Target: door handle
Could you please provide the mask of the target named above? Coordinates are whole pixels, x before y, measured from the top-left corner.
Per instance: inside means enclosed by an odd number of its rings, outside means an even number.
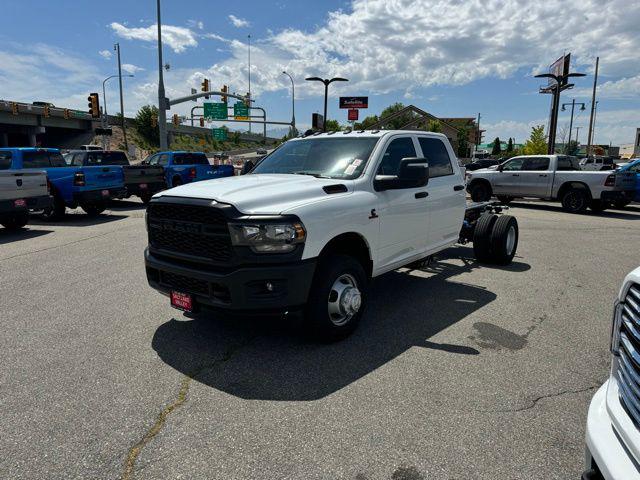
[[[429,195],[428,192],[424,191],[422,192],[418,192],[414,195],[416,199],[426,198]]]
[[[460,191],[464,189],[464,185],[457,185],[453,187],[454,191]]]
[[[549,175],[545,174],[539,174],[539,177],[546,177]]]
[[[517,177],[520,175],[518,174],[514,174],[516,173],[512,174],[512,176]]]

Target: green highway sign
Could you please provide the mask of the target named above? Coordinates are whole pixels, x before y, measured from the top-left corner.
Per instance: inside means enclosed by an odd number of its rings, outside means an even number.
[[[214,139],[223,141],[227,140],[227,132],[225,128],[213,128],[212,131],[213,137]]]
[[[212,120],[224,120],[228,119],[227,108],[227,103],[220,103],[204,102],[204,118]]]
[[[249,118],[249,109],[247,105],[243,102],[239,101],[234,104],[234,116],[236,120],[248,120]]]

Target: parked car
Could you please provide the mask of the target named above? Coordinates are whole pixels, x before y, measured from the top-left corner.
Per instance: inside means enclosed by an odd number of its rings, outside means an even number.
[[[614,202],[614,206],[618,208],[623,208],[628,205],[631,201],[640,202],[640,159],[635,159],[625,164],[618,169],[619,172],[629,172],[635,174],[635,194],[633,198],[629,199],[620,199]]]
[[[586,470],[581,477],[585,480],[640,480],[640,400],[640,267],[627,275],[618,294],[613,311],[610,345],[612,356],[612,364],[609,378],[594,395],[589,408],[586,429]]]
[[[259,155],[267,155],[268,153],[267,149],[265,148],[259,148],[256,150],[256,154]]]
[[[30,210],[43,210],[51,207],[52,199],[49,194],[47,183],[47,177],[45,171],[19,170],[11,170],[11,156],[9,152],[0,152],[0,224],[7,229],[14,230],[22,228],[28,223]]]
[[[234,176],[234,169],[232,165],[211,165],[203,152],[170,151],[166,152],[160,152],[149,157],[143,162],[146,165],[156,165],[164,167],[165,180],[167,187],[173,187],[194,182],[230,176]]]
[[[148,247],[145,252],[146,272],[150,286],[170,297],[173,307],[186,310],[207,306],[233,311],[273,312],[304,311],[308,326],[322,339],[335,340],[351,333],[363,314],[370,278],[421,260],[461,242],[472,241],[477,259],[488,263],[507,264],[513,260],[518,244],[518,226],[515,217],[487,212],[487,204],[466,205],[464,179],[449,141],[444,135],[424,131],[376,130],[340,134],[321,134],[289,140],[257,164],[249,174],[183,186],[155,194],[147,208]]]
[[[102,166],[88,167],[68,166],[58,149],[30,147],[26,148],[0,148],[0,152],[11,157],[11,169],[37,170],[46,172],[53,198],[52,207],[44,213],[45,218],[54,219],[59,219],[64,216],[66,207],[73,208],[81,207],[88,215],[98,215],[106,208],[108,199],[125,197],[125,192],[123,174],[121,166]]]
[[[609,157],[588,157],[580,160],[579,164],[582,170],[600,171],[603,170],[611,170],[616,168],[615,163],[613,159]]]
[[[614,202],[633,198],[635,191],[635,178],[631,172],[589,171],[582,171],[575,157],[560,155],[533,155],[531,156],[517,156],[501,164],[495,169],[481,169],[467,174],[467,189],[474,201],[487,201],[494,195],[503,203],[508,203],[515,198],[528,197],[560,202],[566,211],[577,213],[582,212],[588,207],[595,211],[601,211]]]
[[[480,169],[486,168],[499,165],[500,161],[497,159],[493,159],[488,158],[475,160],[465,166],[467,171],[474,171]]]
[[[164,169],[161,165],[131,165],[125,152],[121,151],[108,151],[102,150],[94,151],[78,150],[69,152],[63,156],[68,164],[76,166],[96,166],[115,165],[122,166],[127,199],[133,195],[138,196],[146,204],[154,194],[166,188]]]

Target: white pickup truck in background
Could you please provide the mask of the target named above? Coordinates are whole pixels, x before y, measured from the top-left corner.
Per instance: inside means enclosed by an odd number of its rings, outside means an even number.
[[[518,227],[515,217],[488,212],[486,204],[466,205],[464,176],[447,138],[439,133],[400,131],[330,132],[289,140],[259,162],[249,174],[184,185],[156,194],[149,204],[146,218],[149,242],[145,255],[146,273],[150,286],[170,297],[173,307],[190,311],[202,306],[241,312],[304,312],[308,326],[322,339],[334,340],[350,334],[363,314],[370,279],[429,257],[460,242],[472,241],[476,257],[482,262],[510,264],[518,246]]]
[[[49,195],[46,172],[42,171],[24,170],[8,170],[10,159],[3,159],[4,152],[0,152],[0,224],[10,230],[16,230],[22,228],[28,223],[29,215],[29,210],[42,210],[51,206],[52,199]]]
[[[477,170],[467,173],[467,189],[474,201],[486,201],[495,195],[502,203],[508,203],[515,198],[536,198],[560,202],[566,211],[577,213],[582,212],[589,208],[597,212],[602,211],[615,202],[633,198],[635,194],[635,175],[628,172],[594,171],[582,171],[575,158],[563,155],[532,155],[514,157],[495,168]]]

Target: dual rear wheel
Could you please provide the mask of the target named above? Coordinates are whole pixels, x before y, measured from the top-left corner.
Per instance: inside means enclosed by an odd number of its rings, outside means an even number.
[[[478,220],[474,229],[473,242],[474,253],[478,261],[485,263],[489,263],[501,265],[506,265],[510,263],[515,255],[517,248],[519,236],[519,231],[517,221],[515,217],[508,215],[497,215],[488,213],[482,215]]]

